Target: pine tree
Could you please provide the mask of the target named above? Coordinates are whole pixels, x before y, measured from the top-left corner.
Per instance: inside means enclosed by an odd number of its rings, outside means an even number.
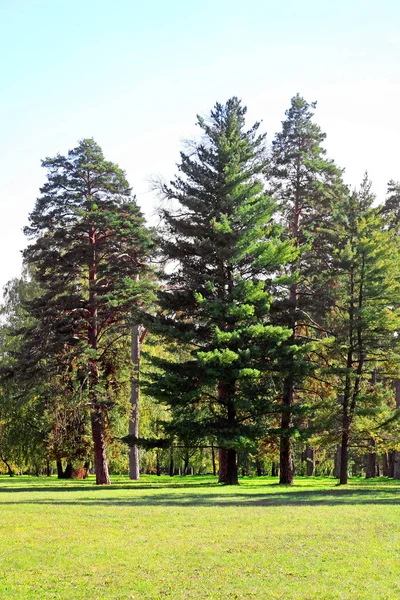
[[[399,329],[400,276],[398,267],[400,247],[394,231],[385,228],[381,210],[372,207],[374,197],[371,191],[371,185],[366,174],[359,190],[349,195],[343,211],[337,216],[334,241],[336,248],[333,266],[335,270],[336,298],[335,305],[328,319],[328,326],[335,339],[336,356],[332,373],[339,379],[337,395],[340,399],[341,423],[340,484],[346,484],[348,480],[349,447],[357,413],[362,414],[365,405],[371,413],[372,386],[371,381],[375,381],[377,365],[381,373],[393,369],[393,363],[398,363],[399,358],[397,350],[395,332]],[[377,408],[380,401],[378,395],[376,399]]]
[[[162,250],[173,266],[159,300],[163,312],[156,330],[181,352],[181,359],[154,361],[160,371],[148,388],[148,392],[172,407],[174,432],[182,439],[203,439],[211,435],[226,452],[227,466],[225,483],[237,484],[237,450],[259,433],[260,417],[269,411],[274,397],[277,374],[275,367],[281,346],[290,333],[285,327],[271,325],[269,310],[272,300],[272,279],[284,263],[293,257],[294,252],[290,242],[281,242],[280,228],[273,219],[275,209],[273,201],[264,193],[260,177],[266,167],[264,136],[257,134],[258,122],[249,130],[245,129],[245,109],[235,96],[224,105],[217,103],[208,120],[198,117],[198,122],[203,134],[202,142],[192,145],[190,153],[181,153],[180,174],[162,190],[172,207],[163,209],[164,226]]]
[[[272,145],[271,184],[272,192],[280,207],[287,237],[293,242],[298,251],[296,257],[289,265],[287,270],[290,280],[287,296],[276,303],[277,321],[290,328],[292,334],[286,342],[286,357],[282,365],[284,376],[281,407],[280,482],[287,485],[293,483],[293,461],[291,453],[291,438],[295,431],[293,417],[297,409],[301,407],[301,395],[299,391],[306,377],[312,374],[313,365],[309,358],[317,339],[324,335],[323,316],[330,302],[327,280],[330,270],[329,259],[332,250],[325,232],[345,192],[341,177],[341,172],[332,161],[326,158],[326,150],[321,146],[326,136],[312,119],[316,103],[309,104],[301,96],[297,95],[291,99],[291,105],[282,124],[282,131],[276,135]]]
[[[124,173],[116,164],[105,160],[101,148],[91,139],[85,139],[65,156],[58,155],[54,158],[48,158],[41,163],[47,171],[47,178],[30,218],[30,224],[25,231],[34,241],[24,253],[25,262],[33,266],[42,291],[40,297],[30,303],[30,310],[40,325],[29,333],[26,361],[37,365],[41,360],[49,371],[60,369],[60,362],[65,364],[65,369],[82,369],[86,372],[81,384],[86,387],[89,401],[96,477],[97,484],[109,484],[105,437],[107,413],[112,401],[112,388],[118,384],[116,350],[118,340],[122,334],[129,333],[127,319],[138,304],[142,304],[150,292],[151,285],[146,278],[146,256],[152,246],[151,237],[145,227],[144,220],[133,197]]]

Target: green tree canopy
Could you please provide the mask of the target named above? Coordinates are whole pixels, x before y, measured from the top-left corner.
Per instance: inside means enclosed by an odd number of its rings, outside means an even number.
[[[113,401],[113,390],[118,387],[118,362],[115,357],[120,336],[127,333],[128,321],[134,311],[150,298],[152,285],[147,277],[149,269],[146,259],[154,244],[123,172],[116,164],[105,160],[101,148],[91,139],[84,139],[66,156],[45,159],[42,163],[47,172],[47,179],[30,217],[30,223],[25,232],[34,241],[24,253],[25,261],[33,267],[42,292],[39,297],[30,302],[29,309],[37,321],[36,326],[26,331],[26,345],[20,359],[28,367],[44,365],[47,372],[64,370],[77,376],[89,399],[96,475],[97,483],[109,483],[105,444],[106,414]]]
[[[281,241],[281,229],[274,220],[275,204],[263,190],[261,176],[267,165],[263,136],[257,133],[258,123],[249,129],[245,127],[246,110],[237,98],[231,98],[225,105],[217,104],[208,119],[197,117],[204,138],[187,153],[181,152],[180,174],[161,190],[173,207],[163,209],[164,230],[161,243],[163,252],[174,268],[165,278],[165,287],[158,298],[164,315],[157,321],[157,330],[172,344],[185,348],[180,360],[153,360],[161,370],[148,388],[151,394],[173,407],[173,423],[183,438],[213,435],[221,447],[227,448],[228,464],[227,483],[237,483],[236,451],[247,439],[255,436],[260,416],[271,410],[271,404],[275,394],[276,362],[281,346],[291,332],[286,327],[272,325],[269,312],[272,299],[272,281],[282,265],[292,258],[295,252],[290,241]]]

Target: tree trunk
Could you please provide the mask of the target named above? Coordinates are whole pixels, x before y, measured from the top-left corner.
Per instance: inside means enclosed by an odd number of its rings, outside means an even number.
[[[309,477],[313,475],[315,466],[315,460],[314,451],[308,443],[302,455],[303,462],[307,463],[306,464],[306,475]]]
[[[65,479],[71,479],[72,477],[73,467],[72,462],[68,461],[64,472],[63,477]]]
[[[238,478],[237,458],[237,454],[236,450],[232,449],[228,449],[227,454],[227,466],[226,479],[224,483],[227,485],[239,485]]]
[[[184,460],[183,473],[185,476],[190,474],[189,467],[189,460],[190,462],[189,452],[190,451],[186,450],[184,456]]]
[[[174,450],[173,445],[171,445],[170,450],[170,454],[169,469],[169,473],[170,477],[173,477],[174,475]]]
[[[104,428],[103,417],[101,409],[97,405],[92,409],[91,416],[92,435],[94,444],[94,466],[96,477],[96,484],[101,485],[109,485],[110,481],[108,469],[108,464],[106,454],[106,447],[104,433]]]
[[[64,475],[63,469],[62,462],[61,460],[57,460],[56,463],[57,471],[57,475],[58,479],[63,479]]]
[[[393,478],[396,479],[400,479],[400,452],[398,451],[394,451],[393,454]]]
[[[202,475],[203,471],[203,462],[204,452],[204,448],[200,448],[199,453],[200,454],[199,459],[199,467],[197,473],[198,475]],[[194,471],[193,468],[192,471]]]
[[[214,445],[212,442],[211,447],[212,462],[213,476],[216,476],[216,468],[215,451]]]
[[[242,474],[242,477],[249,476],[250,474],[249,458],[247,452],[246,452],[244,456],[242,454],[242,466],[241,470]]]
[[[376,461],[376,454],[374,453],[369,453],[365,458],[365,477],[368,478],[372,478],[376,477],[377,466]]]
[[[383,455],[382,466],[382,474],[384,477],[388,477],[389,475],[389,457],[387,452],[386,451]]]
[[[290,355],[291,366],[283,384],[281,425],[280,442],[280,484],[293,484],[294,475],[293,464],[293,460],[291,452],[291,438],[292,410],[294,398],[294,381],[293,374],[295,369],[295,365],[293,355]],[[299,156],[296,160],[296,178],[294,199],[295,197],[294,209],[292,215],[293,220],[289,225],[296,247],[300,247],[301,227],[301,216],[302,212],[301,201],[301,169]],[[289,298],[289,311],[290,319],[288,326],[292,330],[292,334],[288,341],[291,346],[296,345],[297,329],[298,284],[294,282],[290,285]],[[293,262],[290,269],[293,275],[299,267],[297,258],[294,264]]]
[[[400,479],[400,452],[396,450],[391,453],[392,455],[393,473],[392,477],[395,479]],[[395,391],[396,405],[396,409],[400,409],[400,379],[396,379],[394,382]]]
[[[376,459],[377,459],[375,450],[376,448],[376,444],[374,439],[370,437],[368,444],[371,448],[372,451],[368,453],[365,457],[365,472],[366,470],[365,477],[368,478],[372,478],[376,477],[376,473],[377,465]]]
[[[293,484],[294,473],[293,472],[293,464],[291,450],[291,425],[293,396],[293,386],[290,382],[286,382],[282,400],[283,404],[282,409],[281,425],[280,444],[280,484]]]
[[[340,462],[340,484],[345,486],[348,482],[348,474],[349,452],[349,430],[345,427],[342,433],[341,453]]]
[[[352,474],[353,476],[357,476],[360,474],[361,466],[360,459],[357,457],[355,457],[354,460],[352,467]]]
[[[394,478],[394,451],[388,453],[388,475],[390,478]]]
[[[132,335],[131,357],[133,370],[131,382],[131,395],[130,399],[131,409],[129,424],[129,435],[134,435],[137,439],[139,436],[139,389],[140,359],[140,343],[139,326],[135,325],[132,329]],[[139,447],[135,444],[129,448],[129,477],[133,480],[140,480],[139,459]]]
[[[218,475],[219,477],[218,482],[221,483],[226,483],[227,481],[227,475],[228,465],[227,467],[228,459],[228,451],[224,448],[219,447],[221,448],[218,449],[219,455],[219,471]]]
[[[227,485],[238,485],[237,451],[231,448],[224,449],[220,448],[219,451],[220,466],[219,477],[219,482],[223,482]],[[222,381],[220,381],[218,385],[218,397],[222,405],[226,407],[227,415],[227,422],[228,430],[233,433],[237,426],[237,422],[236,409],[232,397],[233,393],[232,384],[228,384]]]
[[[376,442],[374,438],[370,437],[368,441],[368,445],[370,448],[370,450],[365,457],[365,478],[372,478],[376,477],[378,468],[376,451]],[[373,386],[377,384],[378,378],[378,372],[376,367],[372,374],[371,383]]]
[[[159,450],[156,450],[156,475],[159,476],[161,475],[161,469],[160,458],[160,454]]]
[[[349,448],[350,430],[351,419],[350,417],[351,411],[351,403],[349,409],[349,401],[351,385],[350,369],[352,368],[352,362],[353,354],[349,350],[347,358],[347,369],[345,391],[342,399],[343,403],[342,408],[342,432],[340,456],[340,485],[346,485],[348,482]],[[355,397],[353,391],[353,403]]]
[[[98,319],[96,285],[96,267],[97,263],[96,248],[96,232],[92,223],[89,227],[89,245],[91,256],[89,268],[89,305],[90,317],[88,331],[88,342],[90,347],[93,352],[93,356],[89,358],[88,367],[89,398],[91,406],[91,416],[92,436],[94,447],[94,465],[96,476],[96,484],[110,485],[106,452],[104,417],[97,397],[98,393],[99,374],[97,353],[98,349]]]
[[[333,473],[334,477],[339,479],[340,478],[340,474],[341,454],[341,446],[337,444],[334,455],[334,468]]]

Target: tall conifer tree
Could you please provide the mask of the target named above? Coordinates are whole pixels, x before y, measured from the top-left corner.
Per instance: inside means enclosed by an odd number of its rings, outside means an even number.
[[[293,483],[293,462],[291,452],[291,437],[294,431],[293,416],[300,398],[297,393],[305,377],[311,373],[312,367],[309,357],[314,342],[323,332],[322,317],[329,303],[325,276],[329,271],[329,259],[332,250],[324,233],[340,204],[345,193],[340,171],[331,160],[326,158],[326,150],[321,146],[326,136],[312,119],[316,103],[309,104],[301,96],[297,95],[291,99],[291,105],[282,124],[282,131],[276,135],[272,145],[272,168],[273,194],[281,208],[287,237],[295,244],[298,253],[288,268],[291,281],[286,299],[276,305],[280,314],[278,321],[290,328],[292,333],[286,344],[286,356],[282,366],[284,377],[281,409],[280,482],[286,484]]]
[[[172,406],[176,431],[185,432],[185,439],[213,435],[219,445],[227,451],[225,483],[237,484],[237,451],[246,440],[256,434],[260,416],[272,408],[269,403],[275,394],[276,360],[280,347],[291,332],[285,327],[272,325],[269,314],[272,287],[271,280],[284,263],[293,258],[292,244],[280,240],[280,227],[273,221],[274,203],[264,192],[260,177],[266,167],[264,136],[257,134],[258,122],[249,130],[245,129],[245,109],[235,96],[224,105],[217,104],[208,119],[197,117],[203,136],[202,141],[191,147],[190,153],[181,153],[180,174],[162,191],[173,207],[163,210],[164,228],[162,249],[173,266],[172,273],[166,277],[166,286],[159,299],[163,312],[158,324],[158,331],[173,344],[183,345],[187,356],[179,361],[157,359],[156,364],[162,369],[147,389],[156,397]]]
[[[334,374],[339,377],[338,395],[340,400],[341,441],[340,472],[340,484],[347,484],[348,478],[349,448],[354,421],[363,404],[371,401],[371,389],[376,381],[376,368],[383,373],[393,363],[398,365],[399,357],[395,332],[399,330],[400,281],[398,265],[400,260],[398,239],[394,230],[385,228],[381,209],[372,208],[374,197],[371,191],[371,185],[366,174],[359,190],[348,196],[341,213],[336,220],[333,241],[336,248],[332,267],[335,273],[335,304],[328,318],[328,324],[331,334],[335,337]]]
[[[151,287],[146,277],[146,256],[153,244],[123,171],[115,164],[105,160],[101,148],[91,139],[85,139],[65,156],[58,155],[54,158],[48,158],[41,163],[47,171],[47,180],[32,212],[26,234],[35,240],[24,253],[25,260],[35,268],[35,273],[42,290],[41,296],[30,303],[30,310],[39,323],[29,334],[29,355],[25,357],[28,362],[46,361],[46,368],[50,369],[52,364],[58,369],[60,359],[64,360],[68,369],[79,359],[88,371],[82,381],[87,390],[90,408],[96,478],[97,484],[109,484],[105,439],[107,413],[110,403],[110,391],[118,382],[114,352],[121,333],[129,333],[127,318],[138,304],[143,302]]]

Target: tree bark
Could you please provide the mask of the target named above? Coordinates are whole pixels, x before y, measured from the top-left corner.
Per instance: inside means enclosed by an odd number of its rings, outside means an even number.
[[[108,469],[108,464],[106,454],[106,447],[104,433],[104,418],[101,410],[99,406],[95,405],[91,413],[91,418],[92,434],[94,445],[94,466],[96,477],[96,484],[101,485],[109,485],[110,481]]]
[[[131,384],[131,395],[130,399],[131,409],[129,424],[129,434],[139,438],[139,393],[140,385],[139,381],[140,367],[140,337],[139,326],[135,325],[132,329],[132,336],[131,357],[133,369]],[[140,480],[139,457],[139,447],[135,444],[129,448],[129,477],[133,480]]]
[[[291,450],[291,423],[292,415],[293,393],[294,392],[292,383],[289,381],[285,383],[282,401],[283,404],[282,409],[281,425],[280,444],[280,484],[293,484],[294,473],[293,470],[293,464]]]
[[[243,457],[242,455],[242,463],[241,472],[243,477],[251,475],[250,474],[249,458],[247,453],[246,451],[246,453]]]
[[[89,268],[89,305],[90,317],[88,331],[88,342],[90,347],[93,352],[93,356],[89,358],[88,370],[89,398],[91,406],[91,416],[92,436],[94,447],[94,465],[96,476],[96,484],[105,485],[110,485],[106,452],[104,415],[103,417],[101,406],[97,399],[98,391],[99,375],[97,354],[98,348],[98,318],[96,284],[96,267],[97,263],[96,248],[96,232],[94,226],[90,224],[89,231],[89,245],[91,253],[91,258]]]
[[[293,464],[293,460],[291,450],[291,438],[292,410],[294,398],[294,383],[293,374],[295,366],[292,354],[291,357],[291,369],[286,377],[283,385],[281,427],[280,442],[280,484],[293,484],[294,475]],[[302,213],[301,200],[301,163],[300,154],[296,158],[296,173],[294,210],[292,216],[293,220],[290,224],[290,228],[297,248],[300,246],[301,230],[301,217]],[[297,330],[298,288],[298,284],[295,282],[291,284],[289,294],[289,307],[290,319],[288,325],[292,331],[292,334],[288,341],[289,345],[296,344]],[[299,267],[298,261],[291,265],[291,271],[293,275]]]
[[[377,463],[377,458],[375,448],[376,450],[376,444],[374,439],[370,438],[368,442],[369,446],[370,446],[372,451],[368,453],[365,457],[365,478],[372,478],[376,477]]]
[[[352,301],[350,311],[350,341],[346,365],[346,378],[342,410],[342,431],[341,454],[340,485],[346,485],[348,482],[349,458],[349,449],[350,429],[354,414],[358,397],[363,369],[364,361],[364,355],[362,345],[362,338],[359,324],[356,331],[358,350],[358,354],[357,358],[358,362],[355,377],[352,377],[354,356],[353,353],[354,333],[353,329],[354,311],[354,306]],[[354,278],[352,274],[351,281],[351,293],[353,293],[354,287]],[[359,310],[362,306],[360,290]]]
[[[218,451],[219,455],[219,470],[218,475],[219,479],[218,480],[219,483],[226,483],[227,481],[227,477],[228,465],[227,467],[228,459],[228,451],[224,448],[219,447]]]
[[[161,475],[161,469],[160,458],[160,454],[159,450],[156,450],[156,475],[159,476]]]
[[[216,468],[215,451],[214,445],[212,442],[211,447],[212,462],[213,476],[216,476]]]
[[[72,477],[73,467],[72,462],[68,461],[64,472],[63,477],[65,479],[71,479]]]
[[[306,476],[310,477],[311,476],[313,475],[315,466],[315,460],[314,451],[308,443],[302,455],[302,459],[306,464]]]
[[[220,448],[219,451],[220,466],[219,477],[219,482],[223,482],[227,485],[239,485],[238,478],[237,455],[237,451],[231,448],[224,449]],[[218,387],[218,396],[222,405],[226,407],[227,413],[227,423],[229,431],[233,432],[237,425],[237,420],[235,406],[232,400],[232,385],[227,384],[224,382],[220,381]]]
[[[388,453],[388,477],[393,478],[394,476],[394,451]]]
[[[388,477],[389,475],[389,457],[387,452],[386,451],[383,455],[382,466],[382,474],[384,477]]]
[[[400,479],[400,452],[398,451],[394,451],[393,454],[393,479]]]
[[[170,450],[170,454],[169,469],[169,473],[170,477],[173,477],[174,475],[174,450],[173,445],[171,445]]]
[[[227,485],[239,485],[238,478],[237,455],[236,450],[232,449],[228,449],[227,454],[227,468],[226,479],[224,483]]]
[[[347,370],[345,392],[342,398],[343,403],[342,410],[342,432],[340,452],[340,468],[339,483],[345,486],[348,482],[349,443],[350,429],[349,402],[351,380],[349,371],[352,367],[352,353],[349,351],[347,359]]]
[[[400,479],[400,451],[395,450],[391,453],[392,457],[392,477],[395,479]],[[395,393],[396,405],[396,409],[400,409],[400,379],[394,380]]]
[[[350,295],[349,318],[349,341],[347,354],[346,367],[345,387],[343,396],[342,417],[341,469],[340,474],[340,484],[344,485],[348,483],[349,446],[350,430],[357,402],[364,362],[364,356],[362,330],[360,322],[356,317],[356,308],[361,311],[363,304],[364,259],[363,259],[359,287],[357,308],[355,304],[355,276],[353,266],[350,272]],[[354,358],[355,348],[357,357],[357,368],[354,374]]]
[[[349,451],[349,428],[344,428],[342,432],[341,452],[340,459],[340,484],[345,486],[348,482],[348,473]]]
[[[341,446],[337,444],[334,455],[334,468],[333,473],[334,477],[339,479],[340,477],[341,454]]]
[[[57,471],[57,475],[58,479],[62,479],[64,475],[63,470],[62,462],[61,460],[57,460],[56,463]]]

